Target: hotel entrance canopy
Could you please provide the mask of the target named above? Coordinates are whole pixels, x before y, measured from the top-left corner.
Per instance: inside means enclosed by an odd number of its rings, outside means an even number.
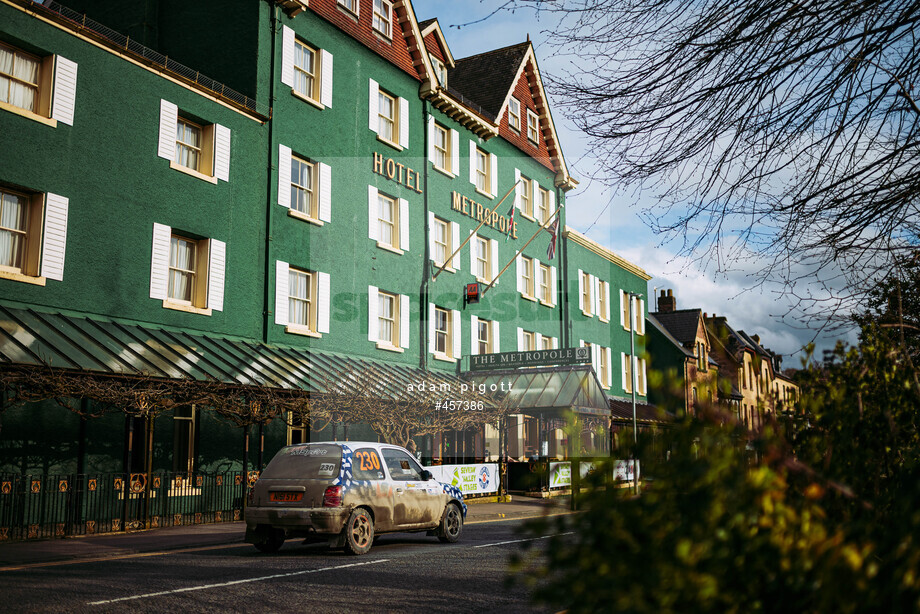
[[[582,414],[611,416],[607,397],[590,365],[533,368],[467,373],[479,393],[487,394],[511,394],[512,405],[519,413],[534,416],[541,416],[554,412],[569,410]]]

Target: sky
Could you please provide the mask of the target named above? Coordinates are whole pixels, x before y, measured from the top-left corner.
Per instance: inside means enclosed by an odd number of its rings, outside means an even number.
[[[640,218],[643,200],[652,198],[652,194],[629,192],[614,193],[587,177],[593,166],[586,137],[567,119],[548,91],[553,119],[569,172],[582,183],[566,196],[567,224],[645,270],[653,278],[649,281],[648,297],[657,296],[663,288],[673,290],[678,309],[698,308],[707,313],[727,317],[730,326],[760,337],[764,346],[784,356],[783,366],[797,368],[802,365],[802,347],[814,340],[817,359],[840,338],[851,344],[855,342],[854,332],[817,334],[799,321],[791,311],[794,306],[790,299],[782,296],[779,286],[757,276],[758,262],[736,263],[726,272],[716,273],[714,266],[677,257],[681,244],[664,242]],[[457,59],[522,42],[531,37],[541,75],[561,74],[569,70],[568,61],[554,54],[545,33],[553,27],[553,16],[545,12],[537,14],[534,10],[497,11],[505,0],[414,0],[413,4],[419,21],[437,17],[453,56]],[[645,303],[653,311],[655,302],[650,297]]]

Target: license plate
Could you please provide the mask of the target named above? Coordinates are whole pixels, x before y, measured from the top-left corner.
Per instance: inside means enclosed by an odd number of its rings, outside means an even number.
[[[277,502],[298,502],[302,500],[304,492],[270,492],[270,501]]]

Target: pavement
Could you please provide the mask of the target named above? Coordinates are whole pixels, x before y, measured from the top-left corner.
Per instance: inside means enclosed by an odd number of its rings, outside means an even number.
[[[244,542],[245,522],[226,522],[154,529],[125,533],[116,533],[22,541],[0,542],[0,572],[34,566],[79,561],[105,560],[131,556],[150,556],[171,551],[215,548]],[[568,498],[540,499],[515,496],[512,501],[480,503],[468,500],[467,524],[508,520],[569,513]]]

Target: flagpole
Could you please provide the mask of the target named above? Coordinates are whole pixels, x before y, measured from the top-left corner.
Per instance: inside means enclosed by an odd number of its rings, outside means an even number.
[[[433,276],[432,281],[436,280],[438,276],[469,241],[472,237],[485,223],[495,213],[505,200],[517,186],[521,180],[518,180],[499,202],[492,211],[488,211],[488,215],[485,215],[479,225],[470,234],[445,261]],[[512,232],[510,228],[508,232]]]
[[[560,205],[547,219],[543,224],[525,244],[517,251],[515,255],[508,263],[490,283],[487,287],[482,290],[481,295],[483,296],[496,282],[518,256],[540,233],[548,227],[550,221],[557,215],[564,205]]]

